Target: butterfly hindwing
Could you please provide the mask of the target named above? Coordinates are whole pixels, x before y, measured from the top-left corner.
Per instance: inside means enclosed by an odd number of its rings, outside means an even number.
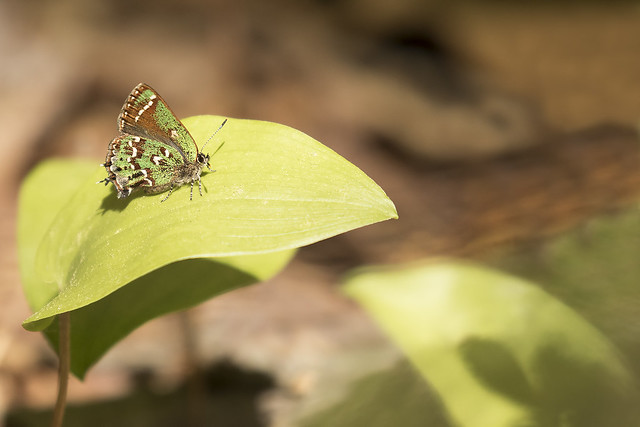
[[[195,162],[198,152],[197,147],[193,138],[185,127],[177,118],[167,104],[157,92],[146,84],[140,83],[132,90],[124,104],[118,119],[118,125],[121,133],[137,136],[162,143],[177,149],[183,157],[185,162]]]
[[[161,142],[132,135],[122,135],[117,137],[110,143],[105,164],[110,173],[111,181],[115,184],[119,194],[124,193],[122,197],[126,197],[135,187],[145,187],[153,192],[162,192],[169,188],[174,178],[175,172],[180,170],[180,166],[183,162],[182,157],[177,149]]]

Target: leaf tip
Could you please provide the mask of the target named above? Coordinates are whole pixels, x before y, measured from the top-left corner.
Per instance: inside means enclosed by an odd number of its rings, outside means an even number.
[[[32,332],[38,332],[43,330],[47,328],[53,321],[53,317],[42,318],[38,318],[37,313],[36,313],[23,321],[22,326],[25,330]]]

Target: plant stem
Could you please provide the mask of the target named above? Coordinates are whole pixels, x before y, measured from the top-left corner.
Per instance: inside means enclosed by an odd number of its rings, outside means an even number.
[[[189,309],[177,314],[180,324],[180,328],[183,341],[184,372],[186,380],[187,410],[187,421],[186,425],[192,427],[205,425],[205,412],[206,406],[205,397],[206,391],[202,373],[198,362],[197,351],[197,335],[192,317],[192,313]]]
[[[65,410],[69,375],[70,371],[70,316],[69,311],[58,315],[59,338],[58,343],[59,362],[58,381],[58,394],[51,423],[51,427],[61,427]]]

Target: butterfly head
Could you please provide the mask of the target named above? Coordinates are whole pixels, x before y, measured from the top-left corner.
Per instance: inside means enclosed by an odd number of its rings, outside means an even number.
[[[196,161],[203,167],[206,166],[211,172],[212,170],[210,164],[210,155],[208,154],[198,153]]]

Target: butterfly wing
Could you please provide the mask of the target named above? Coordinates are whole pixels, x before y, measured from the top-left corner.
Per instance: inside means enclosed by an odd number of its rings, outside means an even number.
[[[140,83],[132,90],[124,104],[118,119],[118,125],[121,133],[132,135],[159,142],[178,150],[185,163],[191,163],[196,160],[198,151],[195,141],[186,128],[177,118],[167,104],[157,92],[147,84]]]
[[[149,192],[162,192],[170,188],[184,163],[182,155],[177,149],[162,142],[132,135],[122,135],[112,140],[109,146],[106,160],[104,165],[107,169],[109,175],[108,180],[114,183],[118,192],[118,198],[127,197],[136,187],[143,187]]]

